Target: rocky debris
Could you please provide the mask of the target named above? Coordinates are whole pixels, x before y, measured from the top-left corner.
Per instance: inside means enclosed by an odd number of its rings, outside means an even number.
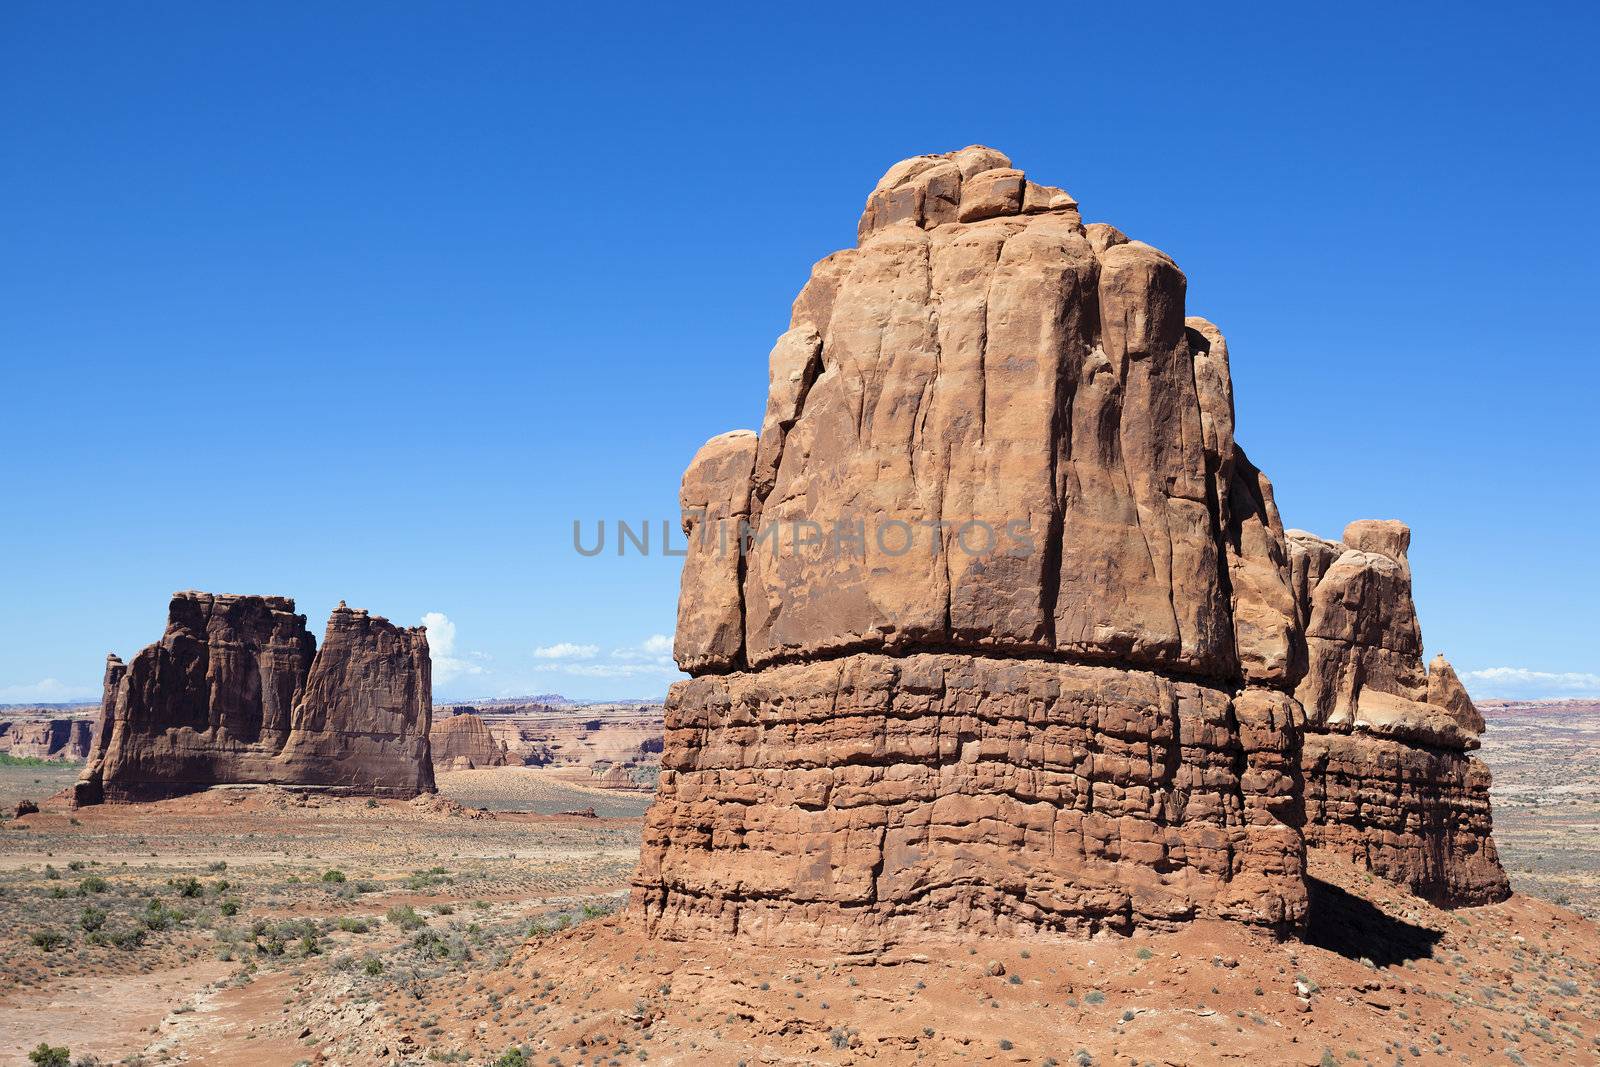
[[[675,654],[692,679],[671,690],[660,792],[648,819],[631,912],[659,937],[742,937],[773,944],[837,940],[862,951],[925,931],[1090,934],[1222,917],[1288,930],[1305,915],[1304,855],[1307,773],[1327,747],[1301,755],[1304,731],[1417,749],[1423,756],[1384,764],[1449,776],[1476,740],[1457,684],[1431,702],[1410,588],[1409,531],[1399,522],[1355,522],[1338,545],[1282,528],[1270,482],[1237,445],[1228,343],[1214,323],[1185,315],[1186,278],[1167,255],[1104,224],[1085,225],[1071,195],[1032,182],[1000,152],[979,146],[896,163],[867,198],[856,245],[817,263],[769,360],[769,396],[761,430],[713,437],[689,465],[680,494],[689,546],[682,579]],[[1454,870],[1445,819],[1404,824],[1439,855],[1441,900],[1480,879]],[[1382,779],[1387,801],[1408,815],[1427,790]],[[1316,817],[1343,819],[1338,772],[1318,771],[1332,796]],[[1457,826],[1492,859],[1485,821]],[[1473,795],[1479,777],[1463,762],[1460,796]]]
[[[86,759],[92,747],[93,721],[81,718],[51,718],[0,721],[0,752],[18,758],[70,761]]]
[[[190,591],[173,595],[165,636],[128,662],[109,656],[96,747],[74,793],[77,804],[158,799],[220,784],[252,783],[319,787],[348,793],[408,797],[434,789],[428,741],[431,712],[431,668],[425,631],[396,627],[385,619],[340,604],[330,618],[320,651],[289,598],[214,594]]]
[[[23,798],[17,801],[14,807],[13,812],[14,817],[19,818],[32,814],[38,813],[39,809],[37,803],[30,799]]]
[[[474,713],[466,712],[435,720],[430,732],[430,745],[433,763],[437,767],[449,766],[453,769],[469,769],[507,766],[513,762],[503,741],[497,740],[483,719]]]
[[[1337,851],[1438,904],[1479,904],[1503,899],[1511,892],[1492,838],[1488,769],[1467,753],[1478,747],[1485,722],[1442,654],[1424,669],[1422,639],[1412,598],[1408,526],[1393,520],[1365,520],[1350,524],[1338,544],[1296,530],[1289,534],[1293,578],[1306,631],[1309,666],[1296,692],[1309,720],[1303,746],[1307,843]]]

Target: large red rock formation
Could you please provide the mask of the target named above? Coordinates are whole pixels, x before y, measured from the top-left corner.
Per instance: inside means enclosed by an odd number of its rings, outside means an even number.
[[[408,797],[434,789],[428,741],[431,712],[431,665],[424,630],[406,629],[342,604],[331,616],[320,651],[290,598],[191,593],[174,594],[164,637],[125,664],[114,655],[108,658],[97,746],[75,791],[78,804],[153,799],[219,784],[260,783],[325,787],[353,793]]]
[[[867,948],[926,931],[1125,931],[1213,915],[1287,930],[1303,918],[1305,785],[1301,738],[1308,713],[1322,742],[1342,723],[1368,722],[1362,742],[1421,746],[1395,772],[1427,774],[1392,794],[1406,832],[1440,847],[1450,886],[1461,824],[1411,815],[1438,787],[1471,797],[1479,780],[1437,763],[1437,745],[1465,743],[1465,693],[1440,675],[1440,699],[1429,705],[1400,532],[1380,523],[1352,528],[1359,568],[1338,552],[1292,555],[1268,481],[1237,445],[1228,345],[1214,324],[1185,314],[1185,276],[1167,255],[1104,224],[1083,225],[1076,201],[1061,189],[1034,183],[997,151],[977,146],[897,163],[870,194],[855,246],[818,262],[770,356],[770,387],[761,429],[714,436],[691,461],[680,492],[688,547],[674,653],[691,678],[671,691],[660,792],[649,816],[631,907],[649,931],[665,937],[740,936],[777,944],[832,939]],[[1333,588],[1376,606],[1381,622],[1334,602]]]
[[[1126,930],[1213,915],[1287,928],[1304,915],[1297,706],[1288,693],[1304,660],[1283,534],[1268,482],[1235,445],[1227,344],[1209,321],[1184,317],[1185,278],[1168,256],[1105,225],[1084,226],[1072,196],[1031,182],[996,151],[977,147],[898,163],[871,194],[857,245],[818,263],[773,351],[763,430],[714,437],[690,464],[681,493],[689,542],[675,651],[693,678],[671,692],[661,787],[650,817],[632,906],[653,932],[671,937],[738,933],[779,943],[833,936],[864,947],[922,930]]]

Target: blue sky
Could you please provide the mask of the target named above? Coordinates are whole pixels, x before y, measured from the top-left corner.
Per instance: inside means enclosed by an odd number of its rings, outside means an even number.
[[[1216,320],[1230,338],[1242,443],[1274,480],[1286,523],[1336,537],[1349,518],[1400,516],[1413,524],[1416,591],[1427,645],[1451,656],[1478,696],[1600,694],[1596,407],[1596,15],[1591,7],[1123,5],[883,9],[807,4],[767,17],[750,8],[410,4],[233,6],[11,3],[0,13],[0,702],[93,696],[106,650],[128,655],[159,636],[170,591],[187,588],[294,595],[317,631],[340,598],[411,624],[433,615],[441,699],[555,690],[582,697],[659,695],[673,676],[662,651],[673,624],[678,560],[574,554],[571,522],[673,517],[681,468],[707,436],[760,422],[768,351],[813,260],[850,243],[865,194],[895,159],[980,142],[1002,148],[1035,179],[1070,189],[1085,211],[1171,253],[1189,276],[1190,311]]]

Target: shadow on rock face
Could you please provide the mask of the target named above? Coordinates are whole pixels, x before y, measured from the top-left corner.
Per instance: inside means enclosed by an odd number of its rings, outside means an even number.
[[[1368,959],[1378,966],[1385,967],[1431,956],[1433,947],[1442,935],[1439,931],[1409,923],[1390,916],[1374,905],[1334,885],[1313,877],[1307,877],[1309,909],[1305,939],[1308,943],[1351,959]]]

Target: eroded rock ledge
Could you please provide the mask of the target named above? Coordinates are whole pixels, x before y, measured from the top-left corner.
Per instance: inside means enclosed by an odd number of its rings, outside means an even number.
[[[714,436],[688,465],[680,495],[688,544],[674,654],[692,676],[669,696],[662,787],[649,821],[632,906],[651,931],[667,937],[742,936],[778,944],[831,939],[865,947],[921,931],[1123,931],[1215,915],[1291,930],[1304,914],[1304,844],[1338,848],[1445,903],[1473,903],[1505,892],[1489,833],[1486,774],[1467,754],[1483,725],[1448,665],[1423,670],[1403,524],[1357,522],[1339,544],[1283,531],[1270,482],[1237,445],[1228,342],[1212,322],[1185,314],[1186,278],[1167,255],[1103,223],[1084,224],[1075,198],[1031,180],[996,150],[978,146],[897,163],[870,194],[855,246],[818,262],[772,352],[762,429]],[[921,535],[880,539],[885,527]]]
[[[97,745],[75,790],[76,804],[161,799],[214,785],[252,783],[322,787],[351,793],[408,797],[435,790],[428,741],[431,713],[431,664],[424,629],[396,627],[386,619],[340,605],[331,616],[320,651],[290,598],[187,592],[173,594],[165,635],[125,664],[115,655],[108,657]]]

